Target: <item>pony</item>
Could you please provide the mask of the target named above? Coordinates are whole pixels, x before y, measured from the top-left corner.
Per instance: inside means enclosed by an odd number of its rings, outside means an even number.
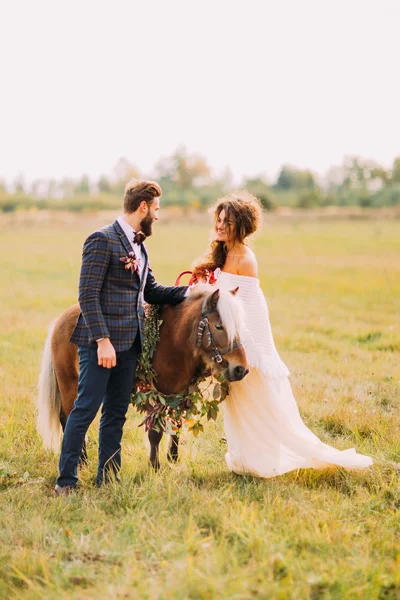
[[[241,380],[247,375],[249,368],[245,352],[241,342],[244,334],[244,320],[243,307],[235,295],[238,290],[223,291],[206,284],[199,284],[192,288],[183,302],[174,306],[164,305],[161,310],[162,325],[160,329],[160,338],[152,359],[152,366],[157,374],[156,387],[163,394],[185,393],[197,373],[205,370],[230,382]],[[79,303],[67,309],[50,327],[45,343],[38,386],[37,402],[38,408],[37,427],[46,448],[58,451],[62,433],[77,396],[79,369],[77,346],[69,342],[80,312]],[[150,446],[150,462],[154,469],[159,469],[159,446],[163,433],[149,428],[148,435]],[[170,461],[176,461],[178,457],[178,435],[171,436],[167,457]],[[86,443],[81,454],[81,464],[87,462]]]

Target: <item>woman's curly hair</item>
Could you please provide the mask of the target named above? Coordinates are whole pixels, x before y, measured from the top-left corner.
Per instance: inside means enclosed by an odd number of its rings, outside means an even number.
[[[225,210],[225,222],[232,221],[229,226],[225,225],[228,236],[228,238],[236,243],[243,243],[247,237],[254,233],[259,227],[261,223],[262,213],[262,209],[260,201],[253,195],[244,189],[243,191],[234,192],[222,198],[217,200],[214,209],[214,230],[221,211]],[[193,273],[194,277],[203,277],[206,272],[214,271],[217,268],[223,268],[227,257],[228,249],[225,242],[215,240],[211,242],[211,247],[204,257],[194,266]]]

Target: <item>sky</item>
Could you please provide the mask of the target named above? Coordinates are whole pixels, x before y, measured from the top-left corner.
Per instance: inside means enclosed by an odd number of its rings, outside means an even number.
[[[229,166],[236,181],[246,175],[274,177],[283,162],[321,174],[350,155],[359,155],[389,166],[396,155],[400,155],[400,94],[399,71],[400,43],[400,1],[394,0],[181,0],[0,0],[0,177],[10,181],[22,172],[27,179],[77,177],[86,172],[91,178],[110,173],[120,157],[125,157],[148,176],[159,158],[182,146],[205,156],[217,175]]]

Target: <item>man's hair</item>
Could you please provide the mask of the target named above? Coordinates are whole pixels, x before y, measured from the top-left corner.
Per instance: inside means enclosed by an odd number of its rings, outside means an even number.
[[[160,186],[156,182],[150,181],[140,181],[133,179],[126,184],[123,206],[126,213],[132,213],[136,211],[143,200],[150,206],[156,197],[160,197],[162,193]]]

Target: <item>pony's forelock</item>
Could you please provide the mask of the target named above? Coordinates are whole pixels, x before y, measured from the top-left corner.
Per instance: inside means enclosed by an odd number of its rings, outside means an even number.
[[[245,326],[244,313],[244,308],[242,303],[236,295],[234,295],[228,291],[220,290],[220,296],[217,307],[221,318],[221,320],[227,334],[229,343],[231,346],[236,338],[243,339]]]
[[[217,307],[222,323],[227,334],[229,345],[232,345],[236,338],[242,339],[244,337],[245,329],[244,307],[238,297],[228,291],[220,289]],[[216,287],[206,283],[200,283],[190,289],[190,297],[194,299],[209,296],[216,291]]]

